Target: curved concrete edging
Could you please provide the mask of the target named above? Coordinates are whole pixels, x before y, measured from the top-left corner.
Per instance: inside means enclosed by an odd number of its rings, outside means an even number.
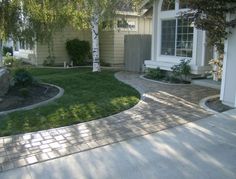
[[[59,91],[57,95],[47,100],[34,104],[28,106],[22,107],[15,109],[4,111],[0,112],[0,115],[4,115],[15,112],[20,111],[24,111],[33,109],[38,107],[43,106],[61,97],[61,95],[62,97],[64,93],[64,89],[58,86],[52,84],[46,83],[40,83],[43,84],[57,88]]]
[[[199,105],[207,111],[208,111],[215,114],[219,114],[220,113],[210,108],[206,105],[206,102],[211,99],[219,97],[221,95],[214,95],[212,96],[211,96],[204,98],[201,100],[200,99]]]
[[[140,99],[139,102],[134,106],[130,108],[132,108],[139,104],[140,103],[144,100],[145,96],[143,91],[135,87],[130,84],[125,82],[118,78],[117,74],[121,72],[116,72],[114,75],[115,78],[119,81],[127,85],[128,85],[133,88],[137,91],[138,91],[138,92],[140,95]]]
[[[161,84],[169,85],[173,85],[177,86],[175,85],[181,86],[185,85],[189,85],[192,83],[186,84],[173,83],[169,83],[155,80],[149,79],[144,77],[144,75],[140,75],[140,77],[141,79],[153,82]]]

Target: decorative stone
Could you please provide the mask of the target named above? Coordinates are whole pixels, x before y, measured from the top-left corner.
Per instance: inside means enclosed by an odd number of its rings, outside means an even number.
[[[8,72],[9,71],[3,68],[0,68],[0,97],[3,96],[8,92],[10,84],[10,73]]]

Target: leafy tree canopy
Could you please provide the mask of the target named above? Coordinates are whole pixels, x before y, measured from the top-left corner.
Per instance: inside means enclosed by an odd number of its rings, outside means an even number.
[[[226,16],[226,14],[230,12],[233,13],[236,11],[236,1],[234,0],[189,0],[189,6],[191,10],[191,11],[186,14],[189,17],[194,18],[195,24],[197,28],[206,30],[208,32],[209,40],[210,44],[216,46],[217,50],[222,54],[224,53],[224,47],[223,42],[228,36],[230,32],[226,31],[228,27],[234,27],[236,19],[229,21],[227,21]]]
[[[28,41],[32,40],[32,38],[36,38],[37,41],[46,42],[50,41],[54,32],[59,30],[66,26],[66,25],[70,24],[77,28],[82,28],[89,27],[92,14],[93,14],[95,9],[97,14],[98,13],[100,17],[100,21],[113,17],[117,7],[123,6],[127,6],[127,4],[132,4],[132,7],[136,7],[142,0],[59,0],[61,1],[55,0],[0,0],[0,39],[12,37],[17,40],[21,37]]]
[[[21,12],[20,5],[19,1],[15,0],[0,0],[0,39],[8,39],[6,38],[12,37],[19,36],[21,31],[20,30],[21,24],[22,26]]]

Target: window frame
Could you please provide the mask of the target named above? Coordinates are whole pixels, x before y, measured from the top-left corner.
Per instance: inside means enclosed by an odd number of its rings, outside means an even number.
[[[180,9],[180,0],[175,0],[175,10],[163,11],[162,10],[162,5],[165,0],[163,0],[161,3],[160,12],[159,17],[161,26],[160,29],[160,37],[159,35],[160,40],[160,44],[159,55],[162,56],[173,57],[182,58],[180,57],[187,58],[193,58],[194,53],[193,49],[194,45],[194,32],[195,30],[193,26],[193,34],[192,32],[193,37],[191,43],[192,41],[192,55],[191,57],[181,56],[177,56],[177,46],[178,24],[178,20],[179,12],[185,11],[189,9]],[[163,21],[167,21],[168,20],[176,20],[175,38],[175,54],[173,55],[168,55],[162,54],[162,43],[163,26],[162,28]]]

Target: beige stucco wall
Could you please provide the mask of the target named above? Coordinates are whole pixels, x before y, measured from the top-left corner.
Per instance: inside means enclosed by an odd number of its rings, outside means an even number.
[[[71,27],[68,27],[64,29],[63,30],[56,33],[53,38],[54,40],[54,56],[56,57],[55,62],[57,64],[61,64],[65,61],[69,61],[69,58],[66,51],[66,42],[67,40],[71,40],[77,38],[81,40],[91,41],[91,35],[90,30],[76,30]],[[36,60],[38,65],[39,65],[43,64],[44,60],[48,57],[49,53],[48,52],[48,46],[45,44],[37,43],[36,49],[36,55],[35,55],[37,60]]]
[[[115,32],[112,30],[108,31],[102,31],[100,34],[100,57],[101,61],[111,64],[113,63],[114,55],[114,40]]]
[[[102,61],[110,64],[113,66],[122,66],[124,63],[124,36],[127,34],[152,34],[152,22],[151,18],[146,18],[133,16],[129,16],[124,19],[136,22],[136,30],[127,30],[119,29],[115,28],[114,30],[108,30],[100,31],[100,57]],[[69,40],[77,38],[81,40],[85,40],[90,42],[91,45],[91,30],[78,30],[68,27],[63,30],[58,32],[54,36],[54,54],[56,58],[55,63],[57,64],[61,64],[65,61],[69,60],[66,50],[65,45],[67,40]],[[35,63],[34,64],[38,65],[42,65],[44,61],[48,56],[48,48],[46,44],[37,43],[35,52],[34,57],[35,59],[30,60]],[[117,20],[120,18],[118,15]]]
[[[134,30],[127,30],[116,28],[114,30],[106,31],[102,31],[100,34],[100,47],[101,59],[102,61],[110,64],[113,66],[123,66],[124,64],[124,36],[128,34],[151,34],[152,32],[152,19],[150,18],[139,17],[133,16],[126,16],[125,19],[129,21],[135,21],[136,23],[136,29]],[[120,18],[124,18],[124,16],[119,16],[115,19],[117,20]]]

